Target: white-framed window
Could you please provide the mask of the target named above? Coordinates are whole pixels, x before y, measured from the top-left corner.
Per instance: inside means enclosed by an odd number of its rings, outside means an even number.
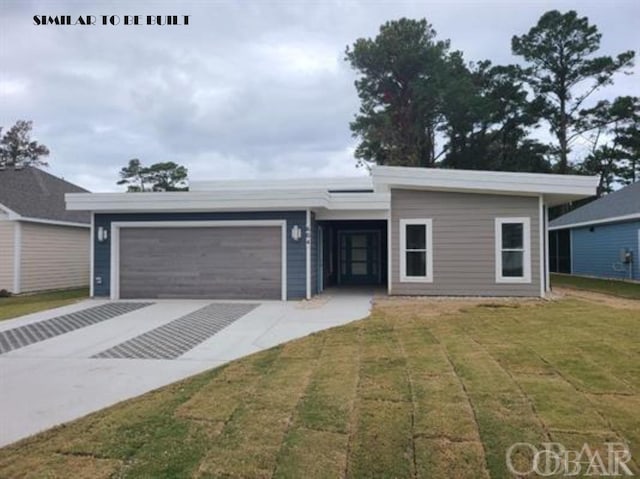
[[[531,272],[530,217],[495,218],[495,247],[496,283],[531,283]]]
[[[432,219],[400,219],[399,241],[400,245],[400,282],[433,282],[433,260]]]

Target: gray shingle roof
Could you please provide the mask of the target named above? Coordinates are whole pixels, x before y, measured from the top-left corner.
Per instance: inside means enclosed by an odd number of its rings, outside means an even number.
[[[640,182],[637,182],[603,197],[568,213],[550,222],[549,226],[552,228],[571,225],[579,223],[586,223],[635,214],[640,214]]]
[[[81,223],[90,223],[90,212],[67,211],[65,205],[64,194],[72,192],[88,192],[82,188],[34,167],[27,167],[17,170],[10,167],[0,171],[0,204],[24,217],[51,220]]]

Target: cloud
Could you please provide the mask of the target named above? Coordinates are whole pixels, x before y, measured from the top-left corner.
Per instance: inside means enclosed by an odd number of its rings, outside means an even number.
[[[18,119],[34,119],[34,137],[51,148],[51,171],[95,191],[116,190],[117,171],[131,158],[137,157],[147,163],[171,160],[187,165],[193,179],[360,175],[366,172],[356,169],[349,123],[359,106],[353,82],[356,75],[343,60],[345,47],[359,37],[375,35],[381,23],[404,16],[429,19],[441,38],[450,38],[454,49],[463,50],[467,60],[491,59],[496,62],[514,62],[510,52],[510,36],[525,32],[549,6],[548,2],[382,2],[362,1],[292,2],[57,2],[9,1],[0,2],[0,60],[0,125],[9,126]],[[636,2],[616,2],[606,5],[594,2],[556,2],[553,7],[565,10],[573,7],[597,24],[603,34],[603,53],[617,53],[638,44],[635,21],[640,15]],[[44,15],[167,15],[190,15],[190,26],[34,26],[32,20],[33,14]],[[637,77],[620,77],[606,96],[637,93]]]

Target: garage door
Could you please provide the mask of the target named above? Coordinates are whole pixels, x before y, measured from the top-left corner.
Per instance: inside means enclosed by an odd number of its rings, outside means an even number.
[[[120,228],[120,298],[196,298],[219,299],[282,299],[282,270],[281,228],[273,226],[253,227],[249,226],[225,227],[186,227]]]

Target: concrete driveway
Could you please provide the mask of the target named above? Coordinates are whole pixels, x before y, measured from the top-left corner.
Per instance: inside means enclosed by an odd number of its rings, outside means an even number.
[[[48,428],[241,357],[320,330],[344,324],[365,317],[370,309],[372,293],[363,291],[336,292],[302,302],[275,302],[163,300],[114,302],[90,300],[70,306],[0,322],[0,447]]]

